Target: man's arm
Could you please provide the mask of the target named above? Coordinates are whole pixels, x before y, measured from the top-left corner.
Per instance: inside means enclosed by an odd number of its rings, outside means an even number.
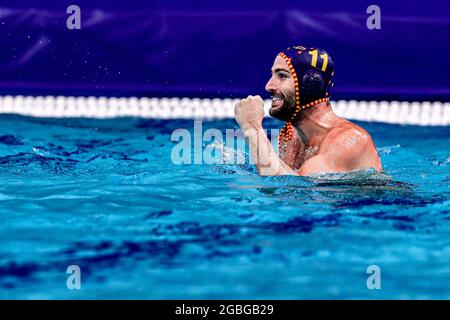
[[[250,153],[253,160],[254,161],[259,174],[263,176],[292,175],[299,175],[281,160],[275,152],[261,125],[261,127],[257,129],[248,129],[243,132],[249,144]]]
[[[253,161],[254,161],[259,174],[264,176],[287,175],[299,175],[282,161],[275,152],[262,127],[262,121],[264,114],[263,100],[258,96],[249,96],[249,97],[240,101],[235,107],[235,117],[243,132],[249,144],[250,153]]]

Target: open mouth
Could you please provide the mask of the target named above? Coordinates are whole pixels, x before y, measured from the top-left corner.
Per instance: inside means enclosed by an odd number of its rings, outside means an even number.
[[[278,96],[272,96],[272,105],[271,109],[277,109],[283,106],[284,102],[284,99],[282,97]]]

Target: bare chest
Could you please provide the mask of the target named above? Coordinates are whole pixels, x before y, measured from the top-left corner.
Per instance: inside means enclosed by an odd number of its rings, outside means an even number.
[[[304,144],[298,139],[294,139],[286,143],[282,142],[279,148],[280,156],[281,159],[292,168],[297,171],[303,164],[305,162],[319,153],[319,146],[308,146]]]

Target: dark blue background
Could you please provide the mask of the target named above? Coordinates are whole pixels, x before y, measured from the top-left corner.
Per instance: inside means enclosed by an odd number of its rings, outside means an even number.
[[[1,1],[0,9],[0,94],[64,94],[125,96],[134,95],[212,97],[238,97],[250,94],[263,94],[273,60],[278,51],[290,45],[318,46],[328,51],[335,61],[335,87],[331,94],[333,98],[358,99],[449,100],[450,96],[450,1],[444,1],[324,1],[199,1],[141,1],[78,1],[50,0],[37,2],[28,0],[12,1]],[[66,7],[71,4],[80,5],[82,12],[82,30],[71,30],[66,29]],[[366,29],[367,8],[371,3],[381,7],[381,30]]]

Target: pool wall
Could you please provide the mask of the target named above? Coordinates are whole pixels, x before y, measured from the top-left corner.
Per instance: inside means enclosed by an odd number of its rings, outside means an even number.
[[[3,0],[0,5],[0,95],[51,96],[165,97],[238,98],[251,94],[265,95],[264,89],[275,56],[286,47],[294,45],[324,48],[333,59],[335,66],[335,84],[330,97],[335,100],[382,101],[450,101],[450,79],[446,71],[450,70],[450,48],[444,40],[450,38],[449,17],[450,5],[448,1],[402,0],[394,1],[380,0],[375,3],[380,9],[380,29],[370,29],[368,25],[374,12],[369,3],[347,0],[337,2],[329,0],[307,1],[249,1],[233,0],[225,1],[137,0],[130,3],[118,0],[76,1],[80,9],[80,29],[68,29],[67,23],[71,15],[67,10],[72,1],[47,0],[38,2],[27,0],[19,1]]]

